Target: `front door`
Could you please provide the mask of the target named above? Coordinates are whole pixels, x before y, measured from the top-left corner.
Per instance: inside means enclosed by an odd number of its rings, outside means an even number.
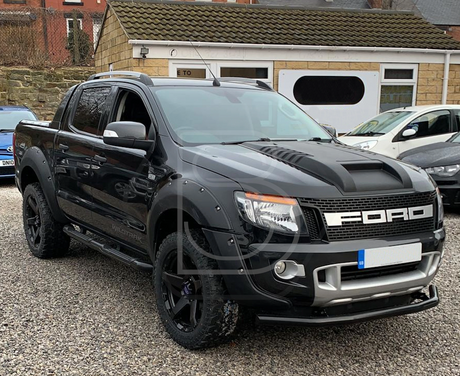
[[[454,134],[454,130],[452,122],[452,113],[448,110],[437,110],[422,115],[411,122],[405,129],[413,129],[417,131],[416,135],[412,138],[406,140],[400,139],[397,143],[399,154],[417,147],[439,142],[445,141]]]
[[[98,165],[94,170],[93,199],[95,207],[93,214],[98,228],[108,235],[118,239],[133,247],[144,251],[147,241],[147,231],[146,226],[148,210],[148,205],[153,195],[155,186],[155,180],[149,177],[150,164],[145,151],[107,145],[100,140],[94,147],[95,158],[99,160]],[[147,136],[155,132],[152,113],[149,103],[144,93],[133,86],[127,85],[118,89],[112,112],[108,120],[101,128],[102,134],[106,124],[113,121],[133,121],[145,124]]]
[[[94,146],[102,139],[97,129],[104,116],[106,104],[111,92],[111,86],[90,85],[80,89],[75,93],[69,105],[72,110],[66,116],[55,138],[54,151],[55,165],[54,169],[57,186],[57,198],[60,206],[67,216],[86,225],[93,225],[92,216],[92,169],[94,162]]]

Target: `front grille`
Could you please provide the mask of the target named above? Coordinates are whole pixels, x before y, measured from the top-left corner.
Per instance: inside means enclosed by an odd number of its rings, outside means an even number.
[[[13,166],[10,166],[6,167],[0,167],[0,176],[5,175],[14,175],[15,173],[15,167]]]
[[[320,213],[316,228],[320,229],[325,228],[328,241],[339,241],[380,238],[431,231],[435,230],[435,218],[430,218],[408,221],[401,219],[395,219],[395,221],[390,223],[366,224],[355,222],[345,223],[341,226],[328,227],[323,213],[332,213],[362,211],[383,210],[432,205],[436,208],[435,202],[436,198],[436,192],[431,192],[427,193],[409,194],[402,195],[356,198],[328,199],[299,199],[300,203],[304,206],[304,214],[313,207],[317,209]],[[310,220],[307,219],[307,225],[309,229],[314,226],[309,225]]]
[[[311,208],[304,208],[303,210],[309,235],[312,240],[319,240],[321,239],[320,234],[319,223],[318,218],[316,212],[316,210]]]
[[[357,280],[362,279],[373,278],[410,272],[416,270],[420,262],[413,263],[409,263],[401,265],[397,265],[367,269],[358,269],[358,266],[349,266],[341,268],[341,278],[342,282],[345,281]]]

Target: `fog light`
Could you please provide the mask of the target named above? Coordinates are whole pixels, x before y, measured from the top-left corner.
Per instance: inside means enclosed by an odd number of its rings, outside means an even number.
[[[276,263],[274,267],[274,271],[277,277],[284,280],[288,280],[292,279],[296,277],[305,277],[305,270],[304,265],[300,265],[293,261],[285,260],[281,260]]]
[[[286,269],[286,263],[282,261],[280,261],[275,264],[275,272],[278,276],[279,275],[283,274]]]

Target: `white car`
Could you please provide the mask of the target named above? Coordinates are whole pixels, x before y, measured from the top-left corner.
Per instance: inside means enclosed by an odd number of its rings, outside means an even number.
[[[438,105],[434,106],[419,106],[394,109],[380,114],[360,125],[348,133],[339,138],[340,141],[348,145],[382,154],[391,157],[396,158],[402,153],[414,148],[438,142],[442,142],[448,139],[454,134],[460,130],[460,105]]]

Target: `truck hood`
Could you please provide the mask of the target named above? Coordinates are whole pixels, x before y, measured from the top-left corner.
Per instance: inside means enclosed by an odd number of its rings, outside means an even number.
[[[441,142],[424,146],[410,150],[402,154],[399,158],[405,162],[414,164],[423,168],[431,167],[455,165],[460,163],[460,143]]]
[[[8,147],[12,146],[12,143],[13,131],[11,132],[0,132],[0,150],[3,154],[5,152]]]
[[[204,145],[193,147],[185,147],[181,149],[181,159],[198,167],[204,168],[234,180],[246,191],[295,197],[338,197],[342,195],[371,194],[388,194],[396,191],[409,192],[424,192],[435,190],[425,172],[416,169],[390,158],[338,144],[327,144],[316,142],[250,142],[239,145]]]

